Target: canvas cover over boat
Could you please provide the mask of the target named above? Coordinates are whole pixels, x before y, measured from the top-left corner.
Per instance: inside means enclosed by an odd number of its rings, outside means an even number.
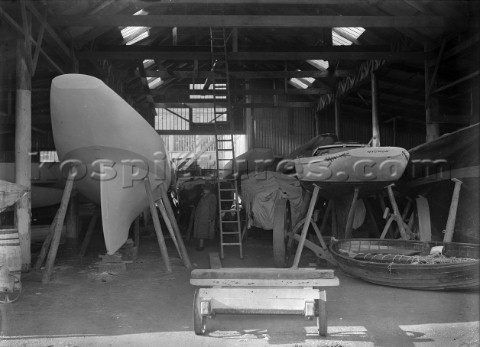
[[[241,179],[241,193],[242,201],[247,211],[248,227],[252,226],[268,230],[273,229],[274,212],[275,202],[280,198],[288,199],[290,203],[292,223],[294,224],[303,217],[303,213],[308,203],[304,197],[304,191],[300,183],[296,178],[276,172],[268,171],[263,172],[243,175]]]

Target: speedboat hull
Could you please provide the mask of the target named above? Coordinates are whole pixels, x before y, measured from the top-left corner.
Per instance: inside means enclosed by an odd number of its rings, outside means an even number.
[[[104,238],[108,254],[114,254],[127,240],[130,226],[134,219],[149,205],[143,181],[148,178],[153,189],[162,183],[167,189],[171,179],[171,168],[162,139],[144,118],[139,115],[132,107],[100,80],[94,77],[77,74],[68,74],[56,77],[52,82],[51,93],[51,110],[53,135],[59,158],[63,164],[70,163],[76,165],[77,171],[75,179],[77,188],[81,193],[94,202],[101,205]]]
[[[403,175],[409,159],[409,154],[405,149],[398,147],[366,147],[358,147],[339,149],[337,146],[334,153],[327,151],[322,154],[310,157],[306,157],[293,159],[295,167],[296,174],[299,180],[305,183],[315,184],[322,188],[322,191],[329,191],[336,196],[348,192],[358,187],[363,194],[377,191],[396,181]]]

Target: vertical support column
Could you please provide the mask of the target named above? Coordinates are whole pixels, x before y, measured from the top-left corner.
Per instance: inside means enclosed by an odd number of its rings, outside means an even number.
[[[245,109],[246,115],[246,128],[247,142],[248,150],[254,148],[255,146],[255,139],[254,118],[254,109],[255,108],[251,107]],[[252,103],[252,105],[254,101],[253,99],[253,95],[247,95],[246,97],[247,103]],[[248,90],[251,89],[251,84],[247,83],[245,87],[247,91]]]
[[[335,98],[335,133],[339,141],[342,137],[341,124],[341,105],[340,101],[336,96]]]
[[[378,97],[378,84],[377,77],[375,72],[371,72],[371,80],[372,102],[372,139],[373,137],[372,146],[376,147],[380,146],[380,137],[379,120]]]
[[[17,38],[16,84],[16,107],[15,111],[16,115],[15,138],[15,182],[28,188],[28,192],[20,199],[16,205],[16,217],[19,236],[22,259],[22,272],[28,272],[31,268],[31,195],[30,191],[31,185],[31,162],[30,158],[31,144],[31,75],[27,65],[27,59],[25,42],[23,38]]]
[[[232,52],[238,52],[238,28],[233,28],[232,31]]]
[[[434,114],[434,108],[437,103],[436,96],[429,96],[430,92],[429,87],[430,89],[430,71],[427,58],[424,61],[425,84],[426,116],[426,142],[430,142],[439,137],[440,133],[439,124],[432,121]],[[425,52],[429,49],[425,46]],[[429,100],[430,97],[433,100]]]

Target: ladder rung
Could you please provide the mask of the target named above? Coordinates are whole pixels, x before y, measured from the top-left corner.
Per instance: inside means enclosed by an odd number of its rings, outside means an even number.
[[[222,220],[222,223],[229,224],[237,223],[239,220],[230,221]]]
[[[222,246],[237,246],[242,245],[242,243],[222,243]]]

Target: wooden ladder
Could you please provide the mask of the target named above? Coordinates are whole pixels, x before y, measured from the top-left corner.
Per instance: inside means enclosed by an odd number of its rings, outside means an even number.
[[[223,28],[210,28],[212,68],[211,73],[211,81],[213,94],[215,139],[217,191],[220,235],[220,255],[223,260],[224,256],[224,246],[239,246],[240,258],[243,258],[242,242],[243,236],[241,223],[239,198],[238,191],[238,184],[236,179],[237,165],[235,159],[232,110],[229,86],[230,82],[229,76],[227,56],[227,41],[226,30]],[[231,162],[231,168],[226,168],[226,164]],[[207,81],[205,88],[210,88]]]

